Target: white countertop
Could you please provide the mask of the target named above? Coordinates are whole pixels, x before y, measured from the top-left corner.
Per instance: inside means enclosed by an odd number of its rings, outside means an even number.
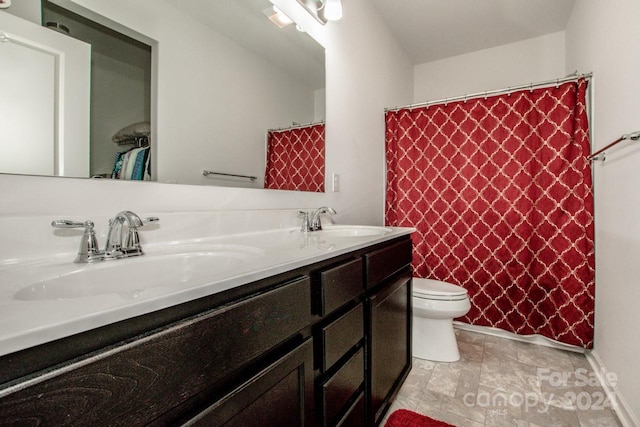
[[[413,233],[414,229],[389,227],[389,233],[379,235],[342,237],[319,233],[302,233],[296,229],[283,229],[160,243],[142,244],[146,254],[141,257],[90,264],[74,264],[75,253],[62,253],[48,259],[10,260],[0,264],[0,355],[4,355],[37,345],[213,294],[369,246]],[[205,276],[186,271],[177,283],[163,283],[161,267],[167,256],[167,248],[179,253],[181,249],[200,245],[214,247],[247,249],[246,256],[227,268],[212,270]],[[114,276],[113,290],[63,297],[27,299],[24,294],[45,278],[61,279],[77,273],[101,276],[108,268],[113,274],[120,265],[123,270],[136,272],[125,277]]]

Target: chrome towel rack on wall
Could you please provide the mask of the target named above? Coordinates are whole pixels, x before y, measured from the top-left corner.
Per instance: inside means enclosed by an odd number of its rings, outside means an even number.
[[[203,176],[215,175],[232,177],[243,178],[250,179],[248,180],[254,181],[258,179],[256,176],[241,175],[237,174],[223,173],[205,170],[203,170]]]
[[[640,140],[640,130],[632,133],[622,135],[622,136],[606,146],[592,154],[588,158],[589,161],[606,161],[606,151],[616,145],[623,141],[627,140],[636,141]]]

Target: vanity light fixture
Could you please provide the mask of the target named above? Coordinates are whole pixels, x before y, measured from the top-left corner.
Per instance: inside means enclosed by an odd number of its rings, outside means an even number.
[[[0,9],[6,9],[10,7],[11,5],[11,0],[0,0]]]
[[[341,19],[343,14],[342,9],[342,5],[341,0],[324,0],[324,14],[325,18],[329,21],[337,21]]]
[[[294,21],[281,11],[278,7],[274,5],[274,6],[267,8],[263,10],[263,14],[268,17],[270,21],[280,28],[283,28],[294,23]]]
[[[317,21],[324,25],[329,21],[337,21],[341,19],[343,14],[342,11],[342,4],[341,0],[297,0]]]

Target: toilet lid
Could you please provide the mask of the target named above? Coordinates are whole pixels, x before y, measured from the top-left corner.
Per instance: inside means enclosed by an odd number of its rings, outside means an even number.
[[[431,297],[461,297],[467,295],[467,290],[459,286],[450,283],[429,279],[425,279],[415,278],[413,281],[413,292],[415,296]]]

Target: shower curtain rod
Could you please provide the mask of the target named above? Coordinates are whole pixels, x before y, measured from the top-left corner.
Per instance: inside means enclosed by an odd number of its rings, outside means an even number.
[[[568,76],[536,83],[531,83],[527,85],[514,86],[501,89],[487,91],[448,98],[446,98],[401,106],[397,106],[392,108],[385,108],[384,112],[395,111],[406,108],[411,109],[421,107],[427,107],[431,105],[442,104],[446,104],[450,102],[465,101],[483,97],[485,98],[491,95],[498,95],[507,93],[511,93],[515,91],[527,89],[533,90],[535,88],[545,87],[562,84],[567,82],[580,80],[578,79],[583,78],[588,80],[592,78],[593,73],[579,74],[578,76],[577,71]]]
[[[293,122],[291,127],[275,128],[267,129],[267,132],[276,131],[281,131],[295,129],[299,128],[312,126],[320,124],[324,124],[325,122],[324,120],[320,120],[320,121],[304,123],[299,123]]]

